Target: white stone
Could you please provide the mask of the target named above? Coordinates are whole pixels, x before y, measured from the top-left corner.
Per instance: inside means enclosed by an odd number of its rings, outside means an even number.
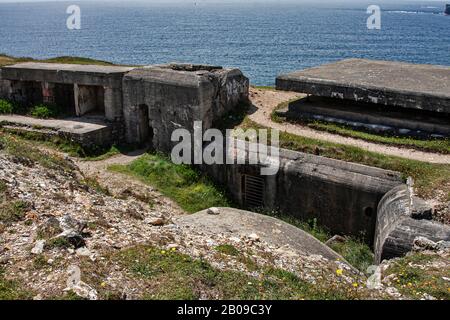
[[[34,247],[31,251],[31,253],[38,255],[42,253],[43,252],[46,241],[44,240],[37,240]]]
[[[218,208],[214,207],[210,208],[207,211],[208,214],[213,215],[218,215],[220,214],[220,210]]]

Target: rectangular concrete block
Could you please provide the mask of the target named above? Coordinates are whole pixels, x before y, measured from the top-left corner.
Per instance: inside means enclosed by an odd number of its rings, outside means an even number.
[[[450,67],[440,66],[411,64],[398,62],[365,60],[361,59],[350,59],[318,67],[281,75],[276,79],[276,86],[278,90],[285,90],[301,92],[317,96],[351,100],[397,107],[432,111],[435,112],[450,113]]]

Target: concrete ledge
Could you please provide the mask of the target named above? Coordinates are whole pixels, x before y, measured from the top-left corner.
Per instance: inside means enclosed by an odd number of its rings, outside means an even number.
[[[0,115],[0,126],[5,126],[7,129],[15,131],[24,131],[40,133],[49,136],[57,135],[77,142],[86,147],[107,146],[115,142],[113,128],[113,124],[108,124],[100,119],[89,117],[81,118],[55,119],[38,119],[24,116],[14,115]]]
[[[450,67],[427,65],[421,65],[383,61],[375,61],[359,59],[350,59],[335,63],[279,76],[276,81],[276,89],[281,90],[295,91],[319,96],[358,101],[407,108],[450,113]]]

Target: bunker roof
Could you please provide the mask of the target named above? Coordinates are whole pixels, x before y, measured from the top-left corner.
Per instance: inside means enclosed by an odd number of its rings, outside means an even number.
[[[357,59],[350,59],[334,63],[281,75],[277,79],[277,88],[283,90],[291,90],[320,96],[324,96],[390,105],[395,105],[408,108],[424,109],[441,112],[450,112],[450,67],[445,66],[413,64],[398,62]]]
[[[29,70],[52,71],[61,71],[76,72],[87,73],[106,74],[125,73],[130,71],[134,69],[133,67],[113,66],[90,65],[70,64],[44,63],[34,62],[26,62],[3,67],[3,69],[16,69]]]

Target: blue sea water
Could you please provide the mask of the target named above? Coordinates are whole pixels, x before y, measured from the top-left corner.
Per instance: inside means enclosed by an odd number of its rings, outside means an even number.
[[[0,4],[0,52],[8,55],[41,58],[68,55],[88,57],[126,64],[151,64],[178,61],[240,67],[255,85],[272,85],[277,75],[283,72],[306,68],[345,58],[363,58],[406,61],[420,63],[450,65],[450,17],[442,14],[445,2],[414,2],[410,4],[389,2],[382,4],[382,30],[368,30],[366,26],[368,3],[325,3],[317,1],[313,3],[250,3],[244,0],[239,4],[211,3],[200,0],[176,4],[154,4],[135,2],[94,2],[20,3]],[[66,8],[71,4],[78,4],[82,10],[81,30],[67,30],[66,25]]]

